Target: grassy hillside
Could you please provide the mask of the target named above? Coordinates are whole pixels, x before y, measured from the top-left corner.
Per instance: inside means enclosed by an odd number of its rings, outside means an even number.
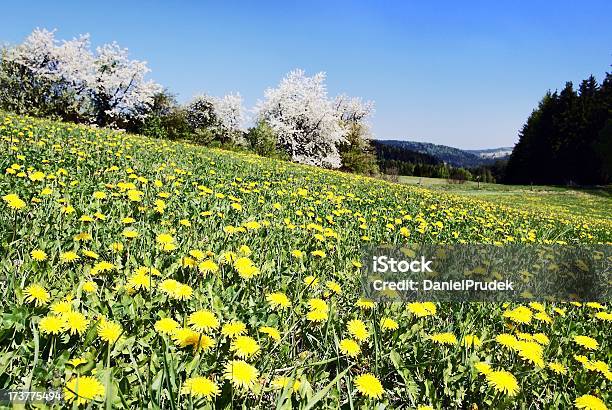
[[[590,188],[572,188],[549,186],[532,186],[493,184],[468,181],[462,184],[451,184],[447,180],[439,178],[422,178],[411,176],[399,176],[401,183],[429,188],[441,192],[447,192],[486,200],[497,204],[504,205],[519,209],[553,212],[559,215],[583,216],[611,220],[612,216],[612,187]]]
[[[612,224],[602,220],[558,214],[554,209],[518,210],[480,200],[247,155],[66,124],[0,114],[0,263],[2,320],[0,324],[0,388],[61,388],[72,404],[126,408],[200,408],[215,405],[224,409],[232,401],[247,408],[303,408],[316,405],[321,408],[432,405],[437,408],[523,406],[563,408],[587,392],[609,401],[611,347],[609,307],[599,305],[532,303],[528,305],[411,303],[376,304],[361,297],[359,261],[363,245],[386,243],[398,245],[409,242],[544,243],[612,242]]]

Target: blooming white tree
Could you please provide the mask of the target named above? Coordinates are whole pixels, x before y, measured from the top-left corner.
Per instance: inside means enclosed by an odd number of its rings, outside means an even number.
[[[334,106],[333,102],[328,99],[325,83],[325,74],[321,72],[311,77],[306,76],[303,70],[298,69],[290,72],[282,79],[278,87],[267,89],[265,93],[265,99],[257,104],[256,110],[257,120],[267,122],[278,136],[278,145],[286,151],[293,161],[311,165],[321,166],[331,168],[339,168],[342,164],[339,151],[337,145],[344,142],[345,129],[340,124],[338,113]]]
[[[349,97],[345,94],[341,94],[335,98],[334,105],[338,116],[343,123],[359,123],[363,124],[367,123],[374,110],[374,103],[371,101],[364,101],[359,97]]]
[[[186,105],[186,113],[187,120],[192,129],[199,129],[210,128],[216,126],[217,120],[214,107],[214,97],[203,94],[195,97]]]
[[[360,98],[356,97],[349,97],[343,94],[335,98],[334,103],[337,115],[342,126],[346,132],[345,136],[346,142],[340,146],[340,150],[344,168],[350,171],[365,174],[376,174],[378,170],[377,162],[374,148],[371,144],[372,135],[369,120],[374,110],[374,104],[370,101],[364,101]]]
[[[97,54],[92,69],[93,80],[90,84],[90,88],[94,102],[97,106],[99,115],[107,116],[111,121],[129,118],[143,119],[153,101],[154,95],[162,90],[161,86],[150,80],[146,80],[145,76],[150,70],[145,61],[132,60],[128,59],[128,49],[119,47],[116,43],[110,43],[97,48]],[[100,122],[104,122],[104,118],[99,118]]]
[[[369,147],[369,142],[371,139],[370,118],[374,111],[374,103],[371,101],[364,101],[359,97],[349,97],[345,94],[341,94],[335,98],[334,105],[338,117],[342,126],[346,131],[346,138],[350,144],[361,149]]]
[[[243,100],[240,94],[236,93],[237,94],[229,94],[221,98],[214,98],[212,99],[215,115],[217,116],[220,126],[227,132],[234,134],[240,133],[243,129],[243,124],[245,120],[245,116],[243,106]]]
[[[56,94],[69,94],[83,117],[97,121],[100,125],[119,124],[127,121],[143,119],[153,101],[154,95],[162,90],[161,86],[144,78],[149,71],[146,62],[128,59],[128,49],[119,47],[116,43],[108,44],[97,48],[96,53],[92,52],[88,35],[82,35],[72,40],[60,42],[55,39],[54,32],[43,29],[35,29],[21,44],[11,49],[4,57],[23,68],[33,80],[51,84],[50,91]]]
[[[209,142],[214,139],[224,142],[231,142],[235,144],[241,145],[245,144],[243,125],[245,118],[241,94],[229,94],[220,98],[204,94],[195,97],[186,107],[187,116],[187,120],[192,128],[199,134],[203,142]]]

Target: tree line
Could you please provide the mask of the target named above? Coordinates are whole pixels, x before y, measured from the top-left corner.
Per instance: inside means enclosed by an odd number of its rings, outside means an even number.
[[[591,185],[610,183],[612,174],[612,74],[608,72],[600,85],[593,75],[582,81],[576,91],[571,81],[567,83],[561,91],[547,92],[520,131],[519,141],[514,148],[505,171],[504,182],[516,184],[568,184]]]
[[[262,155],[282,157],[299,163],[371,174],[379,172],[370,143],[369,119],[374,107],[372,102],[344,95],[328,97],[324,72],[309,77],[301,69],[290,71],[277,86],[266,89],[263,98],[252,110],[244,110],[241,94],[235,93],[220,97],[203,94],[184,104],[179,104],[171,92],[146,77],[149,69],[146,62],[129,59],[127,50],[112,42],[92,50],[88,34],[66,41],[56,40],[54,31],[36,29],[21,44],[0,49],[0,109],[17,113],[56,118],[68,121],[118,128],[160,138],[191,140],[198,143],[250,150]],[[250,113],[252,126],[244,127]]]

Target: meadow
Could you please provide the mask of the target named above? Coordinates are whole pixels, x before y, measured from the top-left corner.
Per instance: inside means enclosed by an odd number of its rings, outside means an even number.
[[[545,203],[525,210],[474,198],[352,175],[255,156],[76,125],[0,114],[0,293],[0,389],[62,389],[66,403],[57,408],[312,408],[605,408],[610,399],[612,344],[609,329],[612,313],[609,304],[532,302],[524,304],[446,303],[376,303],[363,298],[360,287],[361,249],[367,244],[446,243],[612,243],[612,220],[575,213],[563,213]]]
[[[612,186],[606,186],[586,188],[556,186],[528,185],[508,185],[488,183],[478,183],[474,181],[467,181],[462,184],[449,183],[447,180],[439,178],[423,178],[412,176],[399,176],[399,182],[445,192],[449,192],[464,196],[468,196],[522,209],[554,211],[559,214],[579,216],[587,216],[599,219],[612,219]]]

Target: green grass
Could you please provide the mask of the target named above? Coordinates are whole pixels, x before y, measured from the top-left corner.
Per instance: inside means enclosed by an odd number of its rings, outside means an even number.
[[[612,243],[612,222],[583,216],[561,216],[553,209],[519,210],[474,198],[239,153],[88,127],[0,114],[0,278],[0,344],[0,388],[15,390],[62,388],[70,402],[61,408],[78,407],[74,389],[84,381],[95,387],[80,408],[167,409],[211,408],[354,409],[411,408],[430,404],[436,408],[570,408],[576,398],[589,393],[610,400],[608,372],[586,370],[590,360],[612,363],[609,306],[556,303],[376,303],[363,299],[360,262],[366,246],[385,244],[398,248],[413,243],[549,244]],[[497,391],[476,368],[481,361],[512,373],[520,386],[512,397]],[[215,386],[208,398],[200,397],[187,387],[204,376]],[[384,392],[371,399],[360,381],[373,379],[378,379]],[[580,346],[574,336],[588,336],[599,344],[594,351]],[[241,383],[232,367],[239,359],[249,364]],[[230,330],[238,321],[244,324],[241,344]],[[567,375],[555,374],[546,364],[556,360]],[[514,342],[504,348],[496,338],[504,334]],[[518,356],[529,347],[530,361]],[[583,364],[573,357],[584,354]],[[271,338],[270,327],[279,334]]]
[[[601,219],[612,220],[612,186],[596,188],[572,188],[568,187],[536,185],[532,186],[520,185],[509,185],[485,183],[478,184],[477,182],[469,181],[462,184],[453,184],[442,178],[423,178],[412,176],[400,176],[399,182],[410,185],[418,185],[422,187],[437,191],[451,192],[460,195],[474,197],[501,205],[530,210],[541,210],[545,208],[561,215],[586,216]]]

